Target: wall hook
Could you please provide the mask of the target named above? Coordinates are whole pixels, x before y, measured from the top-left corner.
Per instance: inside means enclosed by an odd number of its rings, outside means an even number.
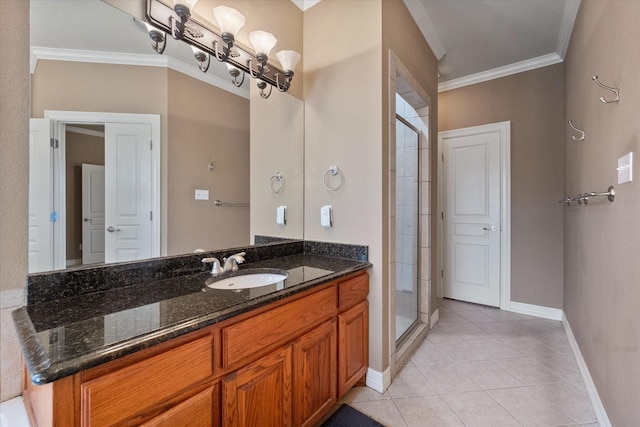
[[[612,100],[607,100],[603,97],[600,97],[600,101],[605,104],[618,102],[620,99],[620,89],[618,88],[613,88],[605,85],[600,82],[597,75],[593,75],[592,79],[596,84],[606,90],[613,92],[616,96],[616,98]]]
[[[575,141],[581,141],[585,139],[585,132],[577,128],[573,125],[572,120],[569,120],[568,123],[571,127],[574,130],[580,133],[581,134],[578,138],[574,135],[572,135],[572,139]]]

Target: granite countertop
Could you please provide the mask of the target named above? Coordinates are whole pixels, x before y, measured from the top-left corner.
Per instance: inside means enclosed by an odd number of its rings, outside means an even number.
[[[283,286],[273,285],[241,290],[219,290],[206,287],[205,282],[212,277],[208,271],[171,278],[25,306],[13,312],[13,316],[29,373],[34,384],[45,384],[193,331],[290,296],[314,286],[372,266],[370,262],[308,254],[298,254],[240,265],[240,270],[267,268],[286,269],[290,273]]]

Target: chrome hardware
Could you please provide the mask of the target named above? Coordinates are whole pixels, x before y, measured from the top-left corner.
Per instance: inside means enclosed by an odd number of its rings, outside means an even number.
[[[559,201],[559,203],[563,203],[570,207],[573,202],[578,202],[579,205],[587,205],[590,197],[597,197],[606,196],[609,201],[612,202],[615,200],[615,191],[614,186],[609,186],[607,192],[594,192],[579,194],[575,197],[570,197],[568,196],[564,199]]]
[[[490,231],[497,231],[498,227],[494,225],[494,226],[487,227],[483,227],[483,230]]]
[[[105,230],[111,233],[116,232],[121,230],[118,228],[112,227],[114,226],[110,226]]]
[[[212,263],[212,267],[211,272],[212,275],[217,275],[223,272],[223,270],[218,259],[213,257],[208,257],[210,258],[203,258],[202,261],[203,264],[210,263]]]
[[[238,270],[238,264],[243,263],[245,259],[244,260],[245,252],[240,252],[242,253],[235,254],[223,259],[224,263],[224,267],[223,271],[225,272]]]

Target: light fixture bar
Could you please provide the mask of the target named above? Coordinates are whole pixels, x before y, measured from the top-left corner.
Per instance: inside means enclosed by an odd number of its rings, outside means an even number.
[[[216,57],[215,44],[219,47],[226,44],[222,39],[221,35],[190,17],[184,25],[184,29],[182,41],[207,53],[211,56]],[[168,34],[172,34],[172,20],[180,19],[175,12],[172,7],[164,3],[160,0],[147,0],[146,14],[147,18],[150,23]],[[250,72],[249,64],[251,60],[254,64],[258,63],[256,56],[250,53],[249,49],[241,46],[235,42],[230,55],[225,61],[246,73]],[[285,77],[285,72],[268,62],[265,63],[263,72],[259,79],[273,86],[280,87],[281,91]]]

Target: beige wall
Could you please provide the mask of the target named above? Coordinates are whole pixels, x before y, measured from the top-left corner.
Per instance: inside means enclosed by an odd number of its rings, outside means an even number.
[[[439,108],[438,131],[443,131],[510,120],[511,127],[511,301],[561,309],[563,305],[563,207],[557,202],[563,198],[564,175],[564,130],[566,126],[564,111],[564,64],[559,64],[445,92],[439,93]]]
[[[0,16],[11,17],[0,29],[0,130],[0,215],[0,401],[19,395],[21,390],[20,369],[20,352],[11,317],[11,311],[16,307],[24,304],[24,282],[27,271],[27,259],[28,163],[28,144],[29,36],[29,3],[22,0],[1,0],[0,5]]]
[[[640,419],[638,392],[640,388],[640,267],[639,259],[640,249],[640,201],[637,169],[640,150],[640,129],[637,124],[640,113],[640,80],[637,75],[640,64],[640,51],[637,46],[640,35],[640,2],[633,0],[617,0],[597,1],[582,1],[566,60],[566,115],[585,131],[587,136],[583,142],[572,142],[570,129],[565,127],[566,161],[566,194],[573,195],[590,191],[605,191],[609,185],[615,185],[616,195],[614,204],[605,200],[591,201],[587,207],[565,207],[565,313],[612,424],[616,426],[637,426]],[[618,185],[616,177],[617,158],[634,151],[636,172],[634,182]],[[597,73],[604,84],[621,88],[621,100],[618,104],[604,105],[597,99],[601,96],[608,98],[611,94],[597,87],[590,78]]]
[[[82,242],[82,163],[104,165],[104,137],[89,135],[68,131],[66,135],[66,153],[65,157],[66,169],[66,250],[66,261],[82,260],[82,251],[79,246]]]
[[[424,88],[435,95],[436,61],[400,0],[357,1],[324,0],[305,12],[304,33],[305,67],[305,239],[364,244],[369,246],[369,259],[374,265],[370,272],[370,367],[382,373],[389,365],[389,327],[388,224],[389,112],[388,83],[389,49],[393,49],[419,79]],[[338,165],[343,174],[344,184],[340,190],[331,193],[323,187],[323,175],[331,165]],[[329,204],[333,207],[333,227],[328,229],[320,227],[320,207]]]
[[[228,202],[249,202],[249,100],[169,69],[168,90],[168,219],[167,255],[193,252],[196,248],[217,249],[240,246],[249,244],[249,207],[219,207],[212,204],[215,199]],[[210,201],[194,200],[195,189],[209,190]],[[209,165],[215,157],[214,169],[209,171]]]
[[[252,206],[250,224],[251,243],[253,243],[255,234],[298,239],[303,238],[304,198],[304,101],[287,94],[273,91],[268,99],[262,99],[257,89],[252,85],[250,102],[251,130],[250,134],[251,146],[250,154],[251,162],[250,170],[251,178],[250,190]],[[286,225],[276,225],[276,210],[278,206],[287,206]],[[281,190],[275,195],[268,186],[277,170],[283,176],[282,184],[273,180],[273,191]]]

